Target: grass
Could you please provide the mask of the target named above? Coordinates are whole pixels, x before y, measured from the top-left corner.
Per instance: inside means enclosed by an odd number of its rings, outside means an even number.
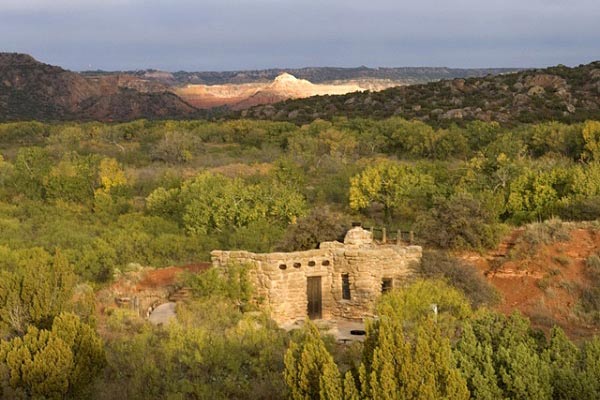
[[[588,270],[588,273],[590,273],[596,276],[600,276],[600,255],[596,254],[594,254],[589,256],[586,260],[586,266]]]
[[[522,240],[532,245],[552,244],[558,242],[566,242],[571,239],[568,226],[563,221],[558,218],[553,218],[541,223],[535,223],[527,225],[523,234]]]
[[[509,257],[514,260],[534,257],[541,246],[561,242],[567,242],[571,239],[570,232],[571,226],[558,218],[553,218],[544,222],[528,224],[523,233],[519,238],[514,248],[510,252]]]
[[[542,290],[545,291],[550,287],[550,280],[548,276],[546,276],[536,281],[536,286]]]

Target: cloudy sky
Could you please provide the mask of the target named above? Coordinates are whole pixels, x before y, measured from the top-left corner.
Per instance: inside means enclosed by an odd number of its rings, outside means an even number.
[[[560,64],[575,65],[600,59],[600,0],[250,0],[0,0],[0,51],[26,52],[42,61],[75,70],[92,69],[134,69],[155,68],[169,70],[228,70],[276,67],[325,66],[372,66],[530,67]]]

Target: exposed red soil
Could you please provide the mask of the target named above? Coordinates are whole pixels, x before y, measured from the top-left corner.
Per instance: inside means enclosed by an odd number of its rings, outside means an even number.
[[[184,266],[176,266],[152,270],[145,273],[142,278],[135,287],[138,291],[163,287],[176,284],[177,276],[183,272],[190,272],[197,273],[207,269],[212,265],[206,261],[205,263],[192,264]]]
[[[513,247],[523,233],[523,229],[513,231],[496,249],[483,256],[472,254],[464,255],[464,258],[472,262],[483,272],[487,279],[501,294],[502,300],[496,309],[508,315],[516,310],[529,317],[534,326],[546,330],[555,324],[559,325],[574,339],[600,334],[600,327],[588,323],[578,312],[577,308],[582,289],[590,284],[585,272],[585,261],[591,255],[600,252],[600,231],[591,229],[571,229],[569,242],[557,242],[532,248],[522,241]]]

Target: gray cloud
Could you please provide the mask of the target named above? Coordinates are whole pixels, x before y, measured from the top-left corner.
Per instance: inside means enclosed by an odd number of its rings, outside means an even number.
[[[113,69],[158,68],[172,70],[213,70],[317,65],[346,66],[367,65],[371,66],[440,65],[463,67],[486,66],[541,66],[561,63],[578,64],[600,58],[600,4],[595,0],[459,0],[447,1],[437,0],[403,1],[381,0],[364,1],[350,0],[205,0],[201,1],[183,0],[162,1],[158,0],[4,0],[0,5],[0,50],[27,52],[44,61],[78,70],[92,68]]]

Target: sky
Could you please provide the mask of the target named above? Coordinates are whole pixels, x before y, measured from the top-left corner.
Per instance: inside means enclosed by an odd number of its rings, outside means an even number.
[[[107,70],[128,70],[152,68],[170,71],[186,70],[191,71],[261,69],[274,67],[291,68],[308,66],[373,67],[418,66],[477,67],[540,67],[559,64],[576,65],[600,59],[600,0],[256,0],[0,0],[0,51],[29,53],[41,61],[74,70],[102,69]]]

